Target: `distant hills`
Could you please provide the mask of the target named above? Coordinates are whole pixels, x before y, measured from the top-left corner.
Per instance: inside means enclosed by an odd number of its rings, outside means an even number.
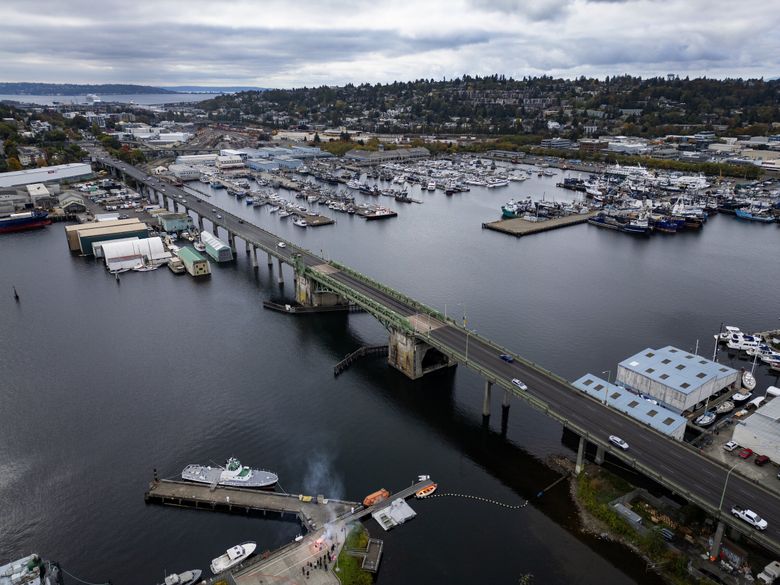
[[[222,94],[220,93],[235,93],[245,91],[265,91],[265,88],[250,86],[164,86],[163,88],[171,91],[187,93]]]
[[[27,82],[0,82],[0,94],[5,95],[56,95],[69,96],[89,94],[106,95],[135,94],[155,94],[178,93],[177,91],[163,88],[143,85],[125,84],[62,84]]]

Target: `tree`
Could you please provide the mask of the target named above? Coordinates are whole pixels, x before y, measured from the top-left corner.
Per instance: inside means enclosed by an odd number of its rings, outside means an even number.
[[[315,144],[319,144],[321,141],[319,134],[315,132],[314,138],[313,139],[313,143]]]
[[[22,166],[18,158],[12,156],[8,158],[8,163],[7,161],[8,169],[11,171],[15,171],[22,170]]]

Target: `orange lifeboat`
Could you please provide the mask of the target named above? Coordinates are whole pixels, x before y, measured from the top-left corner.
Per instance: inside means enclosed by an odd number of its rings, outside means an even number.
[[[437,485],[438,484],[434,483],[426,487],[422,488],[415,493],[416,498],[424,498],[434,493],[437,489]]]
[[[390,497],[390,493],[385,489],[381,489],[377,491],[372,493],[365,497],[363,501],[363,505],[367,507],[372,506]]]

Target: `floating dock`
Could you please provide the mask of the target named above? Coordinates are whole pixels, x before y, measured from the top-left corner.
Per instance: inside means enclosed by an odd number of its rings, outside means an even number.
[[[321,496],[310,496],[290,494],[281,494],[267,491],[228,487],[217,487],[189,482],[163,479],[152,482],[144,496],[146,502],[186,508],[191,508],[232,513],[265,515],[271,513],[296,516],[309,531],[316,531],[329,521],[346,514],[359,507],[360,503],[326,499]]]
[[[349,354],[342,360],[334,366],[334,376],[338,376],[345,370],[351,366],[354,362],[363,357],[373,355],[378,355],[387,356],[389,345],[372,345],[370,346],[362,346]]]
[[[482,228],[496,231],[519,237],[585,223],[591,218],[598,214],[597,210],[589,213],[573,215],[540,221],[529,221],[521,218],[505,219],[482,224]]]
[[[363,308],[357,305],[351,304],[344,304],[329,306],[306,306],[293,303],[287,304],[283,304],[270,301],[263,301],[263,307],[267,309],[290,314],[306,314],[321,313],[344,312],[364,312]]]

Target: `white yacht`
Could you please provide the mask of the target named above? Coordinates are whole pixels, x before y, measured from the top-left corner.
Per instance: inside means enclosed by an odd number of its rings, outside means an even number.
[[[166,576],[162,585],[193,585],[199,581],[202,573],[202,570],[194,569],[196,570],[191,570],[178,574],[173,574]]]
[[[224,485],[234,487],[257,488],[271,488],[278,482],[278,476],[270,471],[249,468],[242,465],[238,459],[230,457],[224,468],[216,466],[215,467],[192,464],[184,468],[181,475],[182,479],[200,483]]]
[[[253,554],[256,548],[256,543],[250,541],[232,547],[226,551],[226,553],[212,560],[210,567],[212,572],[216,575],[221,573],[237,565]]]
[[[436,182],[432,180],[428,182],[426,189],[429,191],[435,191],[436,187]]]
[[[742,383],[743,387],[750,391],[754,389],[756,385],[756,381],[755,378],[751,372],[745,371],[742,375]]]
[[[730,326],[726,326],[722,332],[720,332],[720,340],[724,341],[728,341],[732,335],[742,336],[742,332],[738,327]]]

